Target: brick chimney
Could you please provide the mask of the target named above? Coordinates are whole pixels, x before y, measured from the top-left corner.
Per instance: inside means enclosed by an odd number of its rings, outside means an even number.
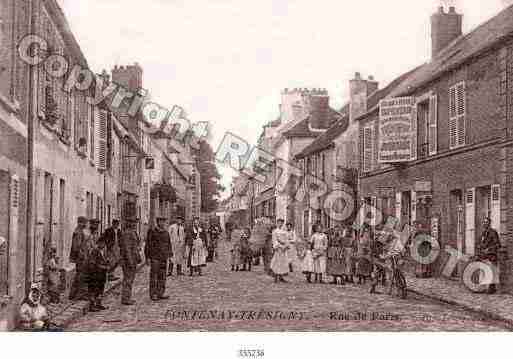
[[[112,81],[115,83],[123,86],[129,90],[135,92],[142,87],[142,82],[143,70],[139,64],[135,63],[134,65],[122,66],[115,66],[112,72]]]
[[[368,111],[367,104],[367,98],[379,88],[379,83],[375,81],[373,76],[371,76],[367,79],[363,79],[360,73],[356,71],[354,79],[350,80],[350,124],[358,117],[362,115]]]
[[[432,49],[432,59],[436,57],[440,52],[442,50],[454,40],[458,37],[462,35],[462,21],[463,15],[456,13],[456,10],[454,6],[449,7],[449,12],[445,13],[443,6],[440,6],[437,13],[433,14],[431,17],[431,27]]]
[[[329,97],[328,93],[326,89],[312,89],[308,98],[308,111],[310,116],[309,119],[309,125],[314,129],[327,129],[331,126],[331,122],[329,103]]]

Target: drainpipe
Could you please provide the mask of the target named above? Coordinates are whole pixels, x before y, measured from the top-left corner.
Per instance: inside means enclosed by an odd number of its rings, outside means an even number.
[[[36,112],[36,101],[37,101],[35,89],[35,76],[36,66],[31,66],[29,72],[29,94],[27,128],[27,140],[28,144],[27,149],[27,203],[26,220],[25,269],[25,292],[28,293],[31,284],[32,270],[31,266],[32,258],[33,228],[33,222],[34,180],[33,176],[34,168],[34,123],[37,119]],[[29,3],[29,25],[30,33],[35,34],[36,15],[35,6],[37,0],[31,0]]]

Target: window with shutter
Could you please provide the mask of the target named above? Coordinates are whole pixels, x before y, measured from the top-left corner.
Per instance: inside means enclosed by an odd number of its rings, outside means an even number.
[[[98,109],[96,109],[97,119],[97,126],[96,124],[97,132],[97,165],[99,170],[105,170],[107,165],[107,122],[108,120],[106,111]]]
[[[456,91],[455,87],[451,87],[449,91],[449,148],[453,148],[457,146],[457,127],[456,104]]]
[[[457,85],[456,93],[457,103],[457,108],[458,136],[458,146],[465,145],[466,141],[465,142],[466,132],[465,119],[466,109],[465,88],[465,84],[462,82]]]
[[[95,121],[95,112],[96,112],[92,106],[88,105],[85,106],[87,106],[87,110],[89,121],[89,140],[90,150],[89,157],[91,161],[94,161],[95,157],[95,148],[96,150],[95,143],[95,123],[98,121]]]
[[[373,147],[374,149],[373,141],[374,143],[373,129],[372,125],[364,128],[363,131],[363,171],[368,172],[372,171],[373,153]]]
[[[466,145],[466,124],[465,120],[466,114],[466,97],[465,84],[464,82],[460,82],[449,89],[449,146],[451,149]]]
[[[428,139],[429,155],[436,155],[438,146],[437,139],[437,123],[438,119],[437,117],[438,113],[437,100],[437,94],[430,96],[429,114],[428,133]]]

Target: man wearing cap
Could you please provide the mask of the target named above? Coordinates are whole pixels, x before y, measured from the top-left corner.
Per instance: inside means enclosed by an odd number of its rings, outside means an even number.
[[[90,236],[93,244],[96,244],[100,235],[99,230],[100,224],[100,220],[95,218],[94,219],[90,219],[89,224],[89,226]]]
[[[132,295],[132,288],[136,273],[137,265],[141,263],[142,259],[139,250],[140,241],[136,231],[136,227],[138,219],[132,217],[126,220],[126,226],[122,232],[121,239],[119,243],[120,251],[121,263],[123,271],[122,296],[121,301],[122,305],[134,305],[136,302],[131,299]]]
[[[170,261],[168,275],[172,275],[173,270],[173,266],[176,265],[177,276],[183,275],[182,269],[185,263],[186,258],[185,245],[185,234],[184,219],[181,217],[177,217],[176,223],[172,224],[168,229],[171,241],[173,255]]]
[[[154,228],[149,230],[146,242],[145,251],[146,258],[149,259],[150,269],[150,297],[153,301],[169,299],[169,296],[165,296],[166,279],[167,269],[167,263],[172,254],[171,242],[169,233],[166,228],[166,218],[162,217],[157,217],[157,226]]]
[[[70,300],[87,299],[87,282],[86,278],[87,272],[87,265],[86,258],[83,257],[81,249],[86,239],[85,229],[87,225],[87,218],[80,216],[77,221],[77,226],[72,235],[72,243],[70,253],[70,262],[75,264],[75,276],[71,287],[69,296]]]

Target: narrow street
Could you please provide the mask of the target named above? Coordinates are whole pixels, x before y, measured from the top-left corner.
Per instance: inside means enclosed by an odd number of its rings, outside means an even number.
[[[209,264],[202,277],[169,277],[167,284],[167,294],[171,296],[168,301],[152,302],[148,294],[149,267],[145,267],[138,275],[134,288],[134,298],[138,303],[132,307],[121,306],[119,298],[120,287],[105,298],[104,303],[110,309],[97,313],[90,313],[70,325],[68,331],[284,331],[420,331],[503,331],[508,329],[501,323],[487,320],[476,315],[451,306],[428,300],[410,294],[406,301],[383,294],[369,295],[368,286],[316,284],[307,284],[300,273],[294,273],[287,278],[290,283],[274,284],[272,278],[263,273],[263,266],[256,266],[252,272],[231,272],[229,265],[229,243],[222,242],[220,256],[215,264]]]

